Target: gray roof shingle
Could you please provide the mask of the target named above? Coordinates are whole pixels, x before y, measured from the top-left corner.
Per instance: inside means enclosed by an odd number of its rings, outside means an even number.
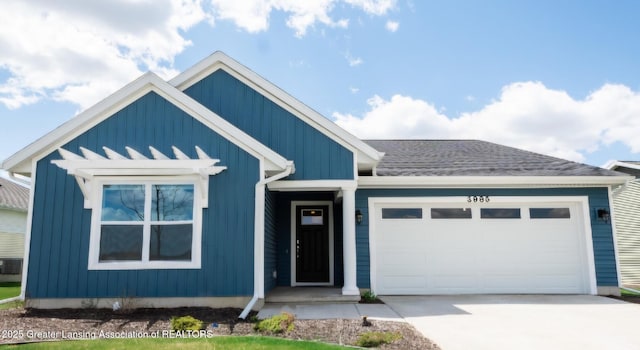
[[[17,184],[9,180],[0,177],[0,208],[4,209],[8,209],[22,211],[27,211],[29,203],[29,189],[23,186]]]
[[[476,140],[365,140],[369,145],[386,154],[376,168],[377,175],[382,176],[623,176],[621,173],[596,167],[489,142]]]

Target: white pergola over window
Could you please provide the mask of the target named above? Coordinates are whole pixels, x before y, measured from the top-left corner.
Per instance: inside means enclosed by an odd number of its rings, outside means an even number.
[[[170,158],[150,145],[151,159],[130,147],[126,147],[127,157],[103,146],[105,157],[80,146],[81,155],[59,148],[62,159],[51,162],[66,170],[68,174],[75,177],[84,196],[84,207],[92,210],[88,269],[93,270],[162,269],[199,269],[201,265],[202,209],[208,207],[209,177],[225,170],[225,166],[215,166],[220,160],[210,158],[203,150],[196,146],[197,159],[192,159],[176,147],[172,147],[175,158]]]
[[[192,159],[176,147],[172,146],[175,158],[170,158],[150,145],[149,148],[153,158],[149,158],[127,145],[126,149],[129,157],[120,154],[106,147],[103,147],[106,157],[80,146],[81,155],[59,148],[58,151],[63,159],[59,160],[53,160],[52,163],[66,170],[68,174],[75,177],[84,196],[84,207],[88,209],[92,208],[92,182],[97,177],[136,176],[189,176],[198,175],[202,207],[208,207],[208,190],[209,176],[217,174],[225,170],[226,166],[215,166],[220,160],[209,157],[200,147],[195,146],[198,159]]]

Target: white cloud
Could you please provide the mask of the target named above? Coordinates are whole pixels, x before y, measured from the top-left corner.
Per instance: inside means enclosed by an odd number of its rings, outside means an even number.
[[[628,146],[632,152],[640,153],[640,103],[640,92],[635,92],[623,85],[606,84],[582,100],[576,100],[563,91],[549,89],[539,82],[522,82],[508,85],[504,87],[499,98],[479,110],[452,117],[444,114],[431,104],[422,100],[395,94],[389,101],[377,96],[368,100],[370,110],[360,117],[349,114],[333,113],[337,124],[362,138],[400,138],[481,139],[577,161],[585,161],[585,154],[595,151],[603,145],[620,142]]]
[[[385,27],[388,31],[392,32],[396,32],[398,30],[399,26],[399,23],[400,22],[388,20],[390,21],[387,21]]]
[[[350,67],[353,67],[361,65],[363,62],[362,58],[352,56],[351,53],[347,52],[344,56],[346,60],[347,60]]]
[[[363,10],[367,13],[372,15],[376,15],[380,16],[385,14],[396,6],[397,0],[346,0],[344,1],[355,7],[361,8]]]
[[[271,11],[286,12],[289,16],[286,21],[287,26],[293,29],[297,37],[302,37],[306,35],[308,28],[313,26],[317,23],[330,27],[347,28],[350,20],[343,18],[335,20],[331,17],[331,13],[337,3],[343,2],[363,11],[368,14],[379,16],[383,15],[395,7],[397,0],[268,0],[210,0],[213,8],[213,20],[228,20],[233,21],[235,25],[251,33],[268,30]]]
[[[354,94],[358,93],[360,89],[356,87],[350,87],[349,90],[352,94]]]
[[[3,10],[0,14],[0,67],[11,75],[6,81],[0,82],[0,102],[12,109],[47,98],[72,102],[84,108],[91,105],[147,70],[153,70],[167,78],[177,73],[171,68],[174,56],[190,44],[180,33],[206,17],[198,1],[176,0],[147,1],[133,0],[118,0],[106,2],[36,0],[28,2],[9,0],[3,2]]]
[[[0,102],[9,108],[14,109],[46,99],[73,103],[85,109],[150,69],[165,78],[170,78],[177,74],[173,66],[174,57],[192,43],[182,35],[196,24],[208,20],[212,25],[218,20],[231,20],[238,27],[252,33],[268,30],[270,13],[275,10],[285,12],[288,16],[286,23],[300,37],[304,36],[309,28],[319,24],[328,27],[348,27],[350,19],[335,19],[330,15],[337,4],[342,3],[372,15],[383,15],[396,6],[394,1],[388,0],[130,0],[93,1],[77,0],[52,1],[47,0],[3,0],[0,19],[0,74],[7,77],[0,81]],[[349,64],[356,65],[362,63],[361,58],[354,58]]]

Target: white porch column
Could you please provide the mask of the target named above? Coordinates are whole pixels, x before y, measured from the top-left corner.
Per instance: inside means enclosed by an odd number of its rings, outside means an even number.
[[[344,274],[344,285],[342,291],[342,295],[359,295],[360,293],[357,286],[356,277],[357,272],[356,259],[355,208],[355,188],[342,188],[343,210],[343,252]]]

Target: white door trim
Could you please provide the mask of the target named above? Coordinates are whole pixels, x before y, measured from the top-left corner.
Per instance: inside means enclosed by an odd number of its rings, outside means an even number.
[[[590,209],[588,196],[490,196],[491,203],[538,203],[561,202],[577,203],[582,210],[582,230],[584,234],[584,253],[586,253],[588,294],[597,295],[597,287],[592,232],[590,218]],[[384,204],[394,204],[439,203],[459,203],[471,206],[476,206],[480,203],[467,203],[467,196],[452,196],[450,197],[369,197],[368,204],[369,242],[370,264],[370,284],[371,288],[375,293],[377,285],[377,278],[376,273],[377,269],[376,228],[377,213],[375,209],[377,205]]]
[[[290,245],[291,267],[291,286],[334,286],[334,232],[333,209],[333,201],[291,201],[291,236]],[[320,282],[316,283],[312,282],[297,282],[296,265],[296,247],[297,225],[296,219],[297,217],[297,206],[312,206],[314,205],[323,206],[328,206],[328,211],[329,253],[329,273],[330,278],[329,282]]]

